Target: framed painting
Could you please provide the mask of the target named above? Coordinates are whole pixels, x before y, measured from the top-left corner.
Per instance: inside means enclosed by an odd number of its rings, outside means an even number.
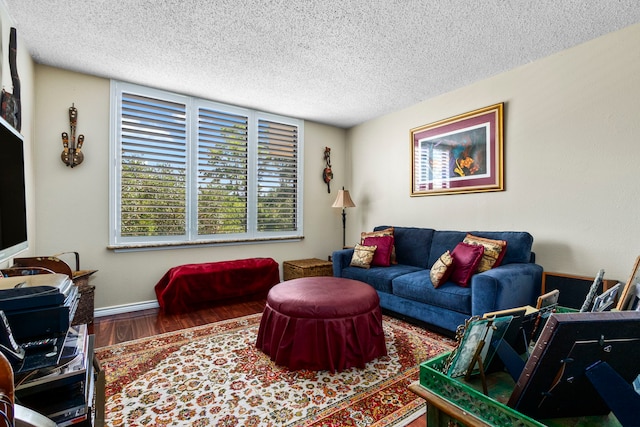
[[[410,130],[412,154],[412,181],[411,196],[419,196],[479,192],[504,191],[503,161],[503,102]]]

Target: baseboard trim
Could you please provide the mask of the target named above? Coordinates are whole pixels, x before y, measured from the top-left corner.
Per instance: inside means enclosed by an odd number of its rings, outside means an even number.
[[[112,315],[120,314],[149,309],[159,308],[158,300],[150,300],[150,301],[114,306],[96,309],[94,312],[94,317],[102,317]]]

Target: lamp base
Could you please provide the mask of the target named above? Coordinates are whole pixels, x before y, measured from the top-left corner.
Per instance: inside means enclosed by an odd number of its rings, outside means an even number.
[[[346,244],[346,210],[344,207],[342,211],[343,230],[343,248],[345,248]]]

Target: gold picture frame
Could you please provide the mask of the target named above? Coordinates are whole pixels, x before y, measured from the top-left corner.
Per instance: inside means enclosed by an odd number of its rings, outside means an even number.
[[[504,191],[503,120],[504,103],[499,103],[416,128],[410,130],[412,161],[411,196],[420,196],[480,192]]]
[[[636,260],[630,276],[622,291],[616,307],[619,310],[640,310],[640,303],[637,301],[640,297],[640,293],[638,288],[640,288],[640,256],[638,256]]]

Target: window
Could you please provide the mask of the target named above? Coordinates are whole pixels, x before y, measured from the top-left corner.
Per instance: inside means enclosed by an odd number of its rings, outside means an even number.
[[[448,188],[450,181],[449,175],[450,163],[450,153],[451,147],[441,141],[431,141],[425,140],[420,142],[420,149],[416,154],[416,158],[414,162],[417,166],[415,171],[416,175],[415,182],[419,185],[425,187],[430,184],[435,188]]]
[[[176,245],[300,238],[302,234],[302,167],[303,125],[302,121],[119,82],[112,82],[112,145],[113,159],[111,185],[111,229],[110,244],[115,247]]]

